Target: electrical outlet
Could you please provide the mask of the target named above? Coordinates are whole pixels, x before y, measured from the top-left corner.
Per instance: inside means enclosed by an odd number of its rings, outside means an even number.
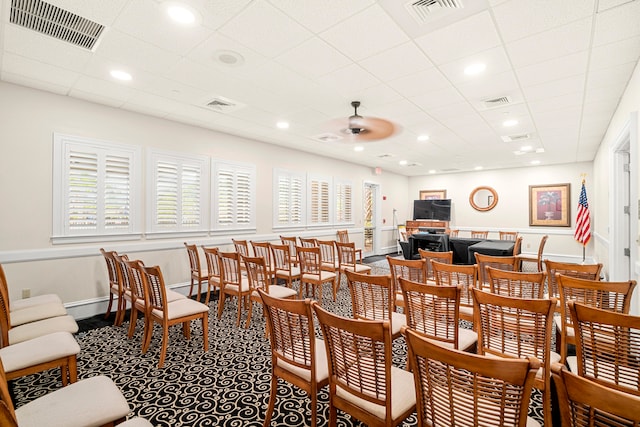
[[[30,298],[31,296],[31,290],[29,288],[25,288],[23,289],[22,290],[22,299]]]

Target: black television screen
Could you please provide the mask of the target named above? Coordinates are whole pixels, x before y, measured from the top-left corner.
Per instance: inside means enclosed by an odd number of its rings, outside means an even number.
[[[430,200],[414,200],[414,211],[413,220],[431,220],[450,221],[451,215],[451,199],[432,199]]]

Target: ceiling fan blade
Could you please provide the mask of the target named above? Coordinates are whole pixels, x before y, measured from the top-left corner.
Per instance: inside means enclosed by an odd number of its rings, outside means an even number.
[[[383,119],[371,117],[360,119],[360,126],[365,130],[356,135],[351,135],[351,139],[359,141],[372,141],[386,138],[394,134],[399,131],[399,127],[390,121]]]

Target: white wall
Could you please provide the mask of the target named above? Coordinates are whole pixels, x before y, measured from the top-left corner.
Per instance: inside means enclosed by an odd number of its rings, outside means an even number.
[[[274,167],[325,175],[352,181],[354,186],[353,200],[355,227],[350,237],[362,246],[362,185],[366,181],[379,183],[387,201],[380,201],[382,216],[387,222],[380,247],[395,250],[392,228],[392,208],[398,208],[405,216],[407,177],[384,172],[376,177],[370,168],[212,131],[19,86],[0,82],[0,199],[4,205],[0,212],[0,259],[8,280],[11,300],[20,298],[22,289],[29,288],[32,295],[55,291],[69,307],[104,300],[107,290],[107,277],[104,261],[97,250],[102,246],[131,254],[149,265],[160,265],[167,283],[185,282],[189,279],[188,260],[183,241],[212,245],[227,245],[233,235],[168,240],[164,239],[88,244],[52,245],[52,150],[53,133],[57,132],[128,144],[206,155],[216,159],[235,160],[255,164],[257,169],[257,230],[255,235],[241,235],[243,239],[263,240],[278,239],[278,234],[335,237],[335,229],[293,230],[273,232],[272,227],[272,171]]]

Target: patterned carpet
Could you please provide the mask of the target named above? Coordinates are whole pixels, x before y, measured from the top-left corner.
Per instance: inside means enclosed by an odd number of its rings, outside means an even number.
[[[214,314],[217,301],[212,301],[209,324],[209,351],[203,354],[201,328],[197,322],[192,322],[192,334],[190,342],[183,338],[179,325],[171,329],[165,367],[158,369],[161,330],[157,325],[150,349],[145,355],[141,354],[142,323],[139,319],[134,339],[127,340],[128,321],[119,327],[107,326],[79,333],[76,337],[81,347],[78,363],[79,378],[86,378],[101,374],[111,377],[123,392],[132,410],[130,416],[143,416],[157,426],[262,426],[269,398],[271,361],[269,341],[264,335],[264,322],[261,309],[257,306],[249,329],[235,327],[236,307],[235,300],[231,300],[231,304],[227,303],[222,318],[218,321]],[[309,424],[310,402],[305,393],[281,380],[278,387],[278,397],[272,421],[273,426],[303,426]],[[61,386],[57,369],[13,380],[12,389],[15,403],[18,407]],[[325,305],[329,310],[347,316],[351,316],[350,297],[344,278],[336,303],[331,300],[331,291],[323,292]],[[319,392],[318,426],[328,425],[328,392],[326,387]],[[403,340],[395,340],[393,352],[393,364],[404,368],[406,360],[406,348]],[[541,395],[535,392],[530,409],[531,415],[541,420]],[[362,424],[339,412],[338,426],[358,426]],[[415,413],[404,422],[402,426],[416,426],[417,421]],[[376,261],[373,274],[386,274],[387,270]]]

